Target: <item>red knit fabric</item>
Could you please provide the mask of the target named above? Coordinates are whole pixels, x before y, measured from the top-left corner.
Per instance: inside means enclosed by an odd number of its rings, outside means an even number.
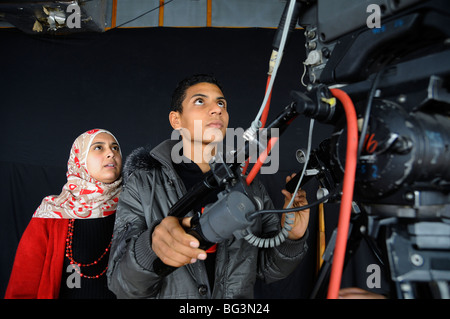
[[[36,218],[32,218],[21,239],[17,250],[8,286],[5,295],[5,299],[54,299],[58,298],[61,281],[62,272],[65,250],[65,241],[67,233],[69,219]]]

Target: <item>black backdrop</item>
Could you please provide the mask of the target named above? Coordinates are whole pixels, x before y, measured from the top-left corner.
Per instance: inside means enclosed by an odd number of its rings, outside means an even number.
[[[0,231],[0,296],[4,294],[18,242],[32,215],[44,196],[51,194],[59,194],[65,181],[66,165],[72,141],[81,133],[92,128],[104,128],[113,132],[119,140],[125,158],[136,147],[147,145],[155,146],[170,136],[171,130],[168,121],[170,94],[179,80],[194,73],[214,73],[222,83],[229,105],[230,127],[248,128],[263,100],[274,29],[166,28],[144,28],[139,29],[116,29],[100,34],[81,33],[64,36],[29,36],[15,29],[0,29],[0,105],[0,201],[2,205]],[[313,208],[311,217],[309,242],[310,252],[305,260],[289,278],[272,285],[257,284],[256,296],[263,298],[307,298],[315,281],[317,213]],[[293,89],[301,89],[300,80],[303,71],[304,49],[303,31],[296,29],[285,52],[274,87],[269,120],[290,102],[289,92]],[[277,174],[260,175],[276,205],[281,208],[283,198],[280,192],[286,175],[299,170],[294,155],[297,148],[306,148],[309,120],[299,116],[280,139],[280,168]],[[316,123],[313,141],[313,147],[332,133],[332,127]],[[327,205],[327,232],[331,231],[337,221],[336,206]],[[317,186],[313,181],[307,198],[312,201]]]

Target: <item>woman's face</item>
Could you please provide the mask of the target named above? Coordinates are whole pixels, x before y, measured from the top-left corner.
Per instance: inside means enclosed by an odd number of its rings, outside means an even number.
[[[112,183],[120,177],[122,165],[122,158],[119,146],[114,137],[106,133],[98,133],[95,137],[91,144],[87,157],[86,164],[90,176],[100,182],[105,183]]]

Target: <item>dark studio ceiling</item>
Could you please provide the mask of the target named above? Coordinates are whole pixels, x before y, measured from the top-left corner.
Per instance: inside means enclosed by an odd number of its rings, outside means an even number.
[[[116,27],[217,27],[250,28],[254,27],[269,28],[276,28],[278,24],[287,0],[146,0],[90,0],[56,1],[10,0],[0,0],[0,28],[14,27],[31,34],[65,34],[73,32],[104,32]]]

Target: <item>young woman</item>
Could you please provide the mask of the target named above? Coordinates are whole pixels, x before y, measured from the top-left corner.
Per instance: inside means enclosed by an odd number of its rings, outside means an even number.
[[[44,198],[34,214],[21,239],[17,250],[13,267],[5,298],[49,299],[66,298],[115,298],[114,294],[107,289],[106,274],[114,224],[116,207],[122,187],[122,157],[119,144],[111,132],[101,129],[94,129],[81,134],[72,145],[68,162],[67,182],[58,196],[51,195]]]

